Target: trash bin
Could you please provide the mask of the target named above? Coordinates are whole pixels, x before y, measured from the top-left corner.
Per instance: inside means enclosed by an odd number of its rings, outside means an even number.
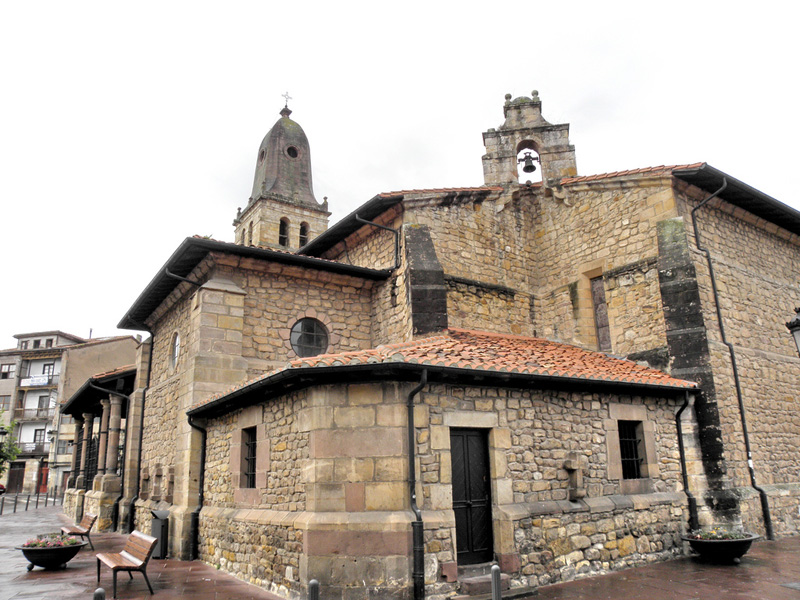
[[[151,534],[157,540],[152,557],[156,559],[163,559],[167,558],[168,542],[168,534],[169,530],[168,523],[170,514],[168,510],[151,510],[152,517],[151,530]]]

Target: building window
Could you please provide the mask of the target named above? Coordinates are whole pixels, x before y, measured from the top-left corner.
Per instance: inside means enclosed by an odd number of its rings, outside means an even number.
[[[248,227],[247,236],[247,246],[252,245],[253,237],[253,222],[250,222]]]
[[[33,443],[38,444],[43,444],[45,440],[45,429],[36,429],[35,428],[34,433]]]
[[[11,396],[9,395],[4,395],[0,396],[0,411],[6,411],[10,410],[10,404]]]
[[[33,343],[33,348],[35,349],[40,347],[41,343],[41,341],[39,340],[34,340]]]
[[[315,356],[324,353],[328,347],[328,333],[324,325],[316,319],[307,317],[299,320],[291,328],[290,340],[292,348],[298,357],[306,357]]]
[[[250,427],[242,430],[242,444],[243,448],[242,461],[242,483],[241,487],[248,488],[255,488],[256,484],[256,467],[257,445],[257,427]]]
[[[300,224],[299,241],[299,245],[300,247],[304,246],[308,243],[309,227],[308,223],[304,222]]]
[[[289,243],[289,222],[287,218],[281,218],[279,226],[279,237],[278,241],[280,246],[288,247]]]
[[[4,364],[0,366],[0,379],[11,379],[14,377],[16,366],[15,364]]]
[[[49,364],[44,364],[42,368],[42,374],[45,375],[51,376],[53,374],[54,370],[54,363],[47,363]]]
[[[622,468],[622,479],[640,479],[642,476],[642,465],[643,459],[642,444],[643,440],[642,433],[642,423],[639,421],[630,421],[620,420],[618,424],[620,451],[620,460]]]
[[[73,452],[73,445],[69,443],[69,440],[60,439],[57,443],[57,448],[56,453],[62,455],[71,455]]]
[[[174,369],[176,366],[179,358],[180,352],[180,337],[178,332],[175,332],[172,337],[170,357],[170,367]]]
[[[28,341],[21,341],[20,344],[20,349],[25,350],[29,349],[28,348]]]
[[[53,346],[53,340],[51,337],[50,339],[46,339],[45,343],[45,347],[48,348],[52,348]]]
[[[606,302],[604,284],[602,276],[590,279],[592,303],[593,308],[598,350],[608,352],[612,350],[608,314],[608,308]]]

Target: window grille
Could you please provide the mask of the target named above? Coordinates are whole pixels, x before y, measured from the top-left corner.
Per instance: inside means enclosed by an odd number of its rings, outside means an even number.
[[[318,320],[311,318],[303,318],[296,322],[291,329],[290,340],[293,349],[299,357],[309,357],[318,355],[323,353],[327,350],[329,341],[328,333],[324,325]]]
[[[620,420],[618,424],[620,448],[620,453],[623,479],[638,479],[642,477],[641,471],[641,467],[643,460],[641,449],[642,440],[641,431],[641,423],[638,421],[624,421]]]
[[[256,470],[256,453],[257,449],[256,432],[256,427],[243,429],[244,462],[243,467],[243,487],[248,488],[255,488]]]

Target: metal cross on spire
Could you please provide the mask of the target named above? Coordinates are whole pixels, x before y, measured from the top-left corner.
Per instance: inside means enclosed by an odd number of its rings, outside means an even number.
[[[288,108],[288,101],[293,98],[289,95],[288,91],[281,96],[285,98],[285,107]]]

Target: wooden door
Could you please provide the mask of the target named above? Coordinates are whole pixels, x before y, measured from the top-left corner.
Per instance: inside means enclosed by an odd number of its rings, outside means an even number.
[[[7,493],[21,493],[24,481],[25,462],[12,462],[9,467],[8,478]]]
[[[456,531],[457,561],[460,566],[491,561],[493,557],[493,545],[488,448],[486,431],[475,429],[451,429],[451,450],[453,493],[453,506],[456,522]]]

